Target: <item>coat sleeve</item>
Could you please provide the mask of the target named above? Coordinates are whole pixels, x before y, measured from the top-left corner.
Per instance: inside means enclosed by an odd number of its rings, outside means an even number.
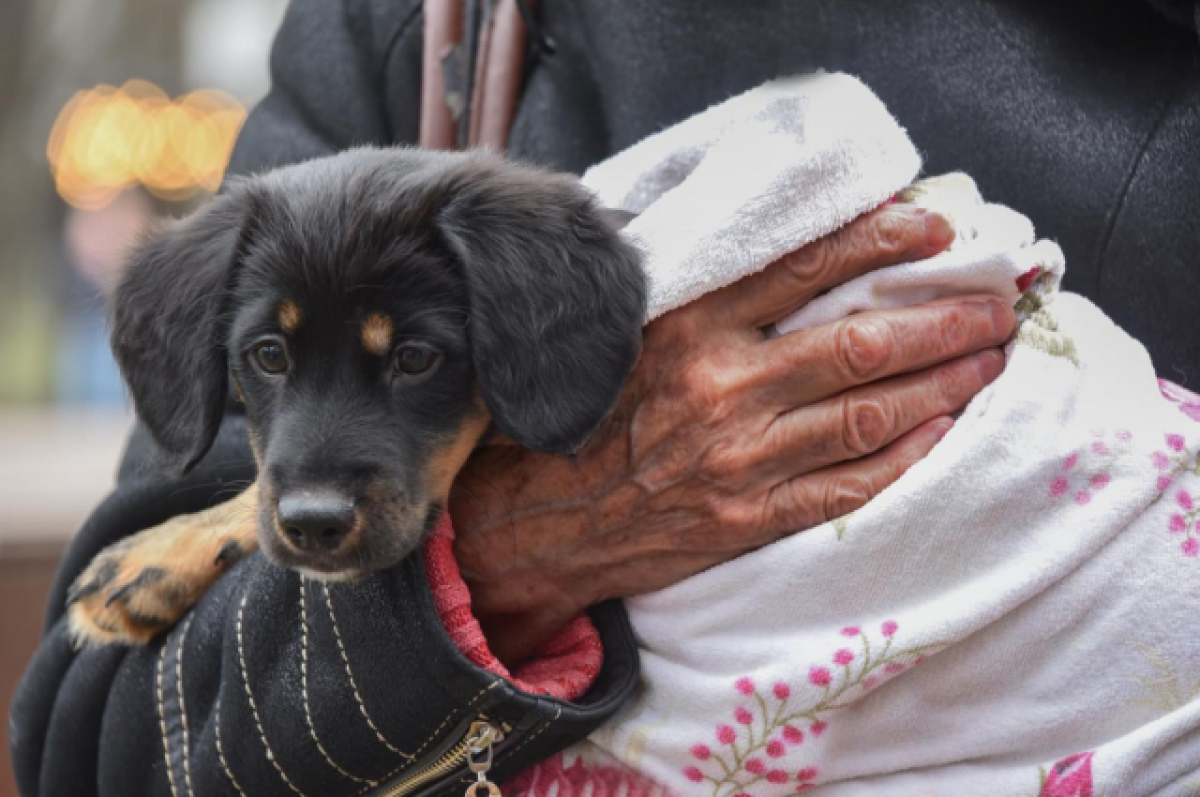
[[[292,0],[270,54],[271,90],[250,114],[236,144],[229,167],[229,175],[260,172],[361,145],[415,144],[419,113],[422,4],[417,0],[397,2],[335,2],[331,0]]]

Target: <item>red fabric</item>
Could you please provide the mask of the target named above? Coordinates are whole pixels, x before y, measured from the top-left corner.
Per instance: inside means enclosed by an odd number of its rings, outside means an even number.
[[[471,611],[471,598],[453,553],[454,531],[449,517],[445,516],[425,544],[425,564],[434,602],[445,630],[458,649],[474,664],[509,680],[524,691],[570,700],[582,696],[593,684],[602,666],[603,650],[598,631],[586,615],[579,616],[512,673],[492,654],[478,622]]]

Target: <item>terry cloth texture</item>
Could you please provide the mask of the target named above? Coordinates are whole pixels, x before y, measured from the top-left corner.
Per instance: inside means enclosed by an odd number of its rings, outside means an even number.
[[[1085,299],[1059,290],[1064,258],[1056,243],[1035,240],[1031,223],[1011,210],[983,203],[969,179],[955,176],[920,184],[908,198],[952,212],[960,234],[951,250],[926,262],[884,269],[825,295],[780,326],[789,331],[856,312],[983,290],[1013,301],[1021,322],[1002,376],[975,398],[932,453],[862,509],[687,579],[661,592],[626,601],[644,661],[640,695],[587,741],[526,774],[514,791],[541,794],[569,784],[606,788],[619,782],[683,794],[788,794],[811,788],[828,795],[988,795],[1177,794],[1200,786],[1200,637],[1192,629],[1200,594],[1200,432],[1194,395],[1160,384],[1144,349]],[[861,192],[840,185],[805,197],[786,214],[764,198],[747,197],[740,221],[770,240],[774,223],[798,230],[810,216],[815,235],[863,208],[838,205]],[[859,101],[841,106],[802,101],[791,104],[801,118],[776,126],[807,130],[807,109],[836,114],[821,125],[841,128],[846,144],[817,156],[834,160],[858,151],[853,139],[878,133],[862,129]],[[812,97],[823,83],[849,91],[846,77],[824,76],[763,89],[764,103],[786,90]],[[776,157],[794,158],[800,147],[743,151],[755,173],[767,173]],[[664,274],[685,273],[690,255],[705,269],[720,268],[707,250],[668,261]],[[664,233],[665,247],[643,230],[630,233],[647,252],[671,251],[678,234]],[[655,184],[638,148],[629,160],[640,184]],[[686,180],[662,195],[677,206],[691,207]],[[626,159],[620,154],[597,170],[610,177]],[[677,171],[671,148],[662,149],[664,172]],[[902,141],[895,158],[908,163],[912,148]],[[656,197],[639,195],[654,220]],[[734,102],[752,105],[755,91]]]
[[[583,181],[605,205],[638,214],[624,229],[625,236],[641,251],[649,280],[648,320],[757,271],[880,204],[914,180],[921,160],[903,131],[880,102],[861,82],[844,75],[820,75],[782,80],[754,89],[651,137],[585,173]]]

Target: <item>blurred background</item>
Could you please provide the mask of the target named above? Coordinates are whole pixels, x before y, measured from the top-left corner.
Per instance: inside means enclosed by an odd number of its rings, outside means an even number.
[[[219,186],[231,146],[248,109],[268,90],[267,53],[287,0],[0,0],[0,640],[0,711],[0,797],[15,795],[8,752],[7,721],[10,696],[40,635],[43,605],[57,559],[71,534],[110,487],[131,413],[107,345],[103,297],[127,246],[152,217],[184,214]]]

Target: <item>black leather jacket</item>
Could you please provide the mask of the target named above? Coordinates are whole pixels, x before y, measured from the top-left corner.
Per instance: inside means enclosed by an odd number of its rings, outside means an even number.
[[[1200,56],[1193,3],[1170,0],[1071,3],[1062,0],[748,0],[541,0],[540,27],[558,46],[531,64],[509,146],[516,155],[575,172],[694,112],[775,76],[821,67],[856,73],[878,92],[927,156],[927,172],[966,169],[988,196],[1030,214],[1041,234],[1059,240],[1068,256],[1068,286],[1089,296],[1148,346],[1163,376],[1195,386],[1200,380],[1200,267]],[[344,659],[323,593],[300,593],[299,580],[255,555],[240,563],[178,628],[148,648],[71,652],[61,620],[65,587],[97,550],[124,535],[227,496],[228,484],[253,477],[241,419],[228,417],[217,445],[191,476],[179,482],[145,470],[146,441],[135,434],[115,491],[81,530],[64,560],[47,616],[47,635],[14,701],[11,722],[14,765],[23,795],[45,795],[370,794],[364,780],[403,779],[455,758],[458,744],[481,715],[508,728],[497,754],[497,780],[587,734],[623,702],[637,683],[636,649],[621,608],[610,604],[594,610],[605,644],[605,668],[592,690],[576,704],[524,695],[464,661],[443,634],[418,560],[330,594],[346,654]],[[259,171],[361,143],[411,143],[416,138],[422,19],[419,0],[295,0],[272,53],[274,88],[249,119],[234,155],[234,172]],[[462,790],[461,767],[447,766],[445,777],[425,782],[426,790]]]

